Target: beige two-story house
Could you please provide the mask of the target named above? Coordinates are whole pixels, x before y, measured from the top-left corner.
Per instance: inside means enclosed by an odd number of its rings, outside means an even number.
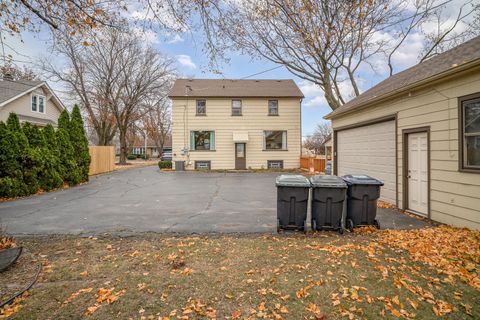
[[[293,80],[226,80],[204,79],[177,79],[169,95],[172,100],[172,157],[174,162],[179,161],[184,163],[186,170],[201,169],[253,169],[282,168],[289,169],[298,168],[301,152],[301,102],[304,96]]]
[[[33,81],[23,80],[13,81],[8,75],[0,81],[0,121],[5,122],[8,118],[10,113],[16,113],[21,122],[29,122],[36,125],[41,126],[49,124],[56,126],[59,115],[65,108],[53,91],[45,81]]]

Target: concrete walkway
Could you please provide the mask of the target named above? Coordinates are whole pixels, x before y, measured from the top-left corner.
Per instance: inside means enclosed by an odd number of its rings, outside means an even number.
[[[242,232],[246,233],[265,232],[274,232],[276,227],[276,190],[274,182],[278,173],[214,173],[186,172],[161,172],[154,166],[117,172],[92,178],[88,184],[9,202],[0,203],[0,224],[11,234],[87,234],[145,232],[178,232],[183,233]],[[427,223],[391,210],[380,209],[378,215],[382,228],[416,228],[425,226]]]

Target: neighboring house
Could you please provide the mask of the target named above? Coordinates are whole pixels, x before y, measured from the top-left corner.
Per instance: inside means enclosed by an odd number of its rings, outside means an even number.
[[[10,113],[15,113],[18,115],[20,122],[28,122],[40,126],[44,126],[48,124],[57,125],[57,121],[60,114],[65,108],[61,102],[45,81],[30,81],[24,80],[14,81],[7,75],[0,82],[0,121],[6,121]]]
[[[332,159],[333,145],[333,138],[331,134],[326,138],[326,139],[324,143],[325,152],[325,156],[327,160],[328,160]]]
[[[455,48],[390,77],[324,117],[332,121],[334,132],[334,172],[339,175],[350,174],[368,174],[385,182],[381,192],[381,198],[404,209],[440,222],[480,229],[480,36]]]
[[[137,155],[144,155],[145,153],[145,142],[144,138],[140,138],[139,140],[138,138],[132,148],[132,152],[130,153]],[[147,156],[151,158],[154,157],[159,157],[159,151],[155,144],[151,139],[147,139],[147,146],[146,150]],[[172,150],[172,143],[171,138],[172,137],[168,136],[164,144],[163,148],[163,152],[171,152]]]
[[[303,95],[293,80],[225,80],[203,79],[179,79],[175,83],[169,95],[173,102],[172,111],[172,121],[173,161],[185,161],[186,169],[222,169],[299,168],[301,151],[301,103]]]

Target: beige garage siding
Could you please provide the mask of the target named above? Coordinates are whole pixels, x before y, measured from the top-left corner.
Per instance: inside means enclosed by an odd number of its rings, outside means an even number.
[[[300,168],[299,159],[301,150],[300,99],[279,99],[279,116],[268,116],[268,99],[242,99],[242,116],[231,116],[231,99],[207,99],[206,116],[196,116],[195,108],[196,100],[193,98],[188,100],[173,99],[173,118],[172,141],[173,160],[186,160],[191,165],[186,169],[193,169],[194,160],[210,160],[212,169],[233,169],[235,165],[235,160],[233,136],[233,132],[248,132],[249,139],[246,145],[246,168],[267,168],[267,160],[284,160],[284,168]],[[181,156],[181,152],[184,147],[189,148],[190,131],[196,130],[214,130],[216,151],[191,151],[188,158]],[[288,151],[263,151],[263,130],[287,130],[287,145]],[[185,110],[185,104],[189,105]]]
[[[332,121],[333,127],[337,128],[391,115],[397,115],[397,132],[398,200],[400,208],[404,208],[403,198],[402,173],[403,156],[402,151],[403,139],[402,130],[406,129],[426,126],[430,126],[430,215],[433,220],[455,225],[480,229],[480,173],[459,172],[458,167],[458,97],[480,92],[480,70],[476,69],[467,73],[426,88],[408,93],[395,99],[381,103],[361,111],[341,116]]]

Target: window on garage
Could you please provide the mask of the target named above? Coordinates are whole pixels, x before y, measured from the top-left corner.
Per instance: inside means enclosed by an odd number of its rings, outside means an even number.
[[[461,168],[466,169],[480,170],[480,94],[471,96],[461,99],[459,105],[460,109],[461,135],[461,139],[460,143],[462,144],[460,150],[462,150],[460,158],[461,158]]]

